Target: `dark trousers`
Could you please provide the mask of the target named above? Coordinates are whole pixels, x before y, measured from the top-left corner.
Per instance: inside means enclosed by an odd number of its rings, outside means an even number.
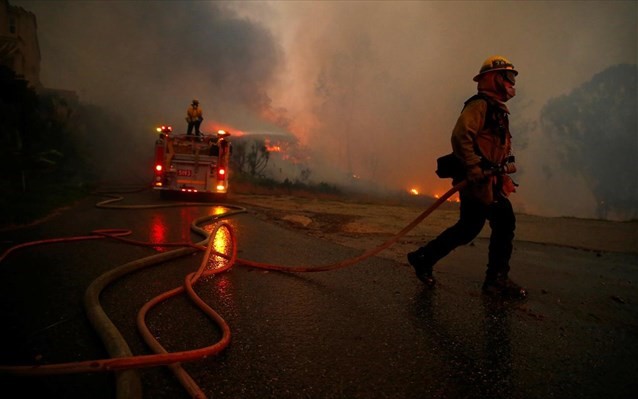
[[[201,120],[197,120],[199,121],[192,122],[188,122],[188,124],[187,135],[191,135],[194,127],[195,129],[195,134],[199,136],[201,134],[200,130]]]
[[[433,265],[459,246],[469,244],[481,231],[487,219],[491,230],[486,278],[491,279],[501,276],[507,276],[509,269],[509,262],[512,254],[515,225],[515,217],[511,203],[507,198],[499,197],[496,202],[487,206],[463,191],[460,197],[460,219],[456,224],[447,229],[436,238],[418,250]]]

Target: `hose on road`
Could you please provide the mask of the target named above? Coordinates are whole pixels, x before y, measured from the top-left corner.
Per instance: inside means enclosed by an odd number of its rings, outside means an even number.
[[[228,270],[235,264],[256,268],[288,272],[314,272],[334,270],[351,266],[377,254],[392,245],[420,223],[455,193],[465,186],[465,181],[455,185],[404,228],[388,240],[358,256],[332,264],[321,266],[285,266],[256,262],[237,258],[237,247],[232,226],[220,220],[245,211],[243,208],[226,205],[232,211],[219,215],[202,217],[192,222],[190,229],[207,238],[199,243],[168,243],[162,244],[142,242],[123,238],[132,233],[127,229],[96,230],[88,236],[54,239],[22,244],[11,248],[0,255],[0,262],[15,250],[35,245],[72,241],[108,238],[132,244],[156,247],[167,246],[177,246],[181,248],[132,261],[120,266],[102,275],[92,282],[85,293],[84,304],[87,315],[93,327],[100,336],[111,358],[106,359],[44,365],[17,366],[11,365],[0,365],[0,372],[18,375],[46,375],[116,371],[116,391],[118,399],[142,399],[142,391],[140,379],[135,370],[141,368],[168,365],[184,388],[195,398],[206,398],[205,394],[191,377],[185,372],[180,363],[201,359],[221,352],[230,342],[230,328],[221,316],[201,299],[192,287],[202,277],[220,273]],[[146,343],[157,354],[151,355],[133,355],[126,341],[101,306],[99,298],[102,291],[110,284],[127,274],[202,250],[206,251],[196,272],[187,275],[183,285],[161,294],[147,302],[139,311],[137,317],[137,327]],[[198,308],[219,326],[223,336],[215,343],[203,348],[168,353],[152,334],[145,321],[149,310],[161,302],[185,292]],[[114,197],[95,205],[102,208],[127,209],[160,208],[168,206],[211,206],[203,203],[184,203],[149,205],[112,205],[123,197]],[[223,230],[227,232],[230,245],[223,253],[215,248],[215,236]],[[211,268],[212,257],[223,258],[223,266]],[[212,222],[215,226],[210,234],[199,225]]]
[[[322,266],[283,266],[279,265],[255,262],[238,258],[237,263],[242,265],[269,270],[291,272],[317,272],[334,270],[344,268],[351,266],[377,254],[391,246],[420,223],[436,209],[441,205],[446,202],[449,198],[466,185],[466,180],[455,185],[410,223],[395,235],[383,243],[355,257],[331,264]]]

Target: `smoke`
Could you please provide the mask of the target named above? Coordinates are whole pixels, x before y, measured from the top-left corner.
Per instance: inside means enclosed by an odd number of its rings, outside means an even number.
[[[585,180],[562,172],[539,121],[541,109],[552,99],[568,93],[611,65],[636,62],[638,6],[636,2],[461,2],[357,1],[325,2],[44,2],[12,1],[37,15],[42,59],[42,80],[46,86],[77,90],[83,100],[117,109],[136,123],[131,134],[152,138],[152,126],[161,122],[183,127],[184,110],[192,98],[199,98],[205,112],[204,130],[223,125],[245,131],[288,132],[313,152],[312,177],[333,182],[353,174],[387,188],[416,188],[424,194],[438,194],[449,188],[449,181],[435,178],[435,158],[450,151],[449,135],[464,101],[475,93],[474,75],[485,58],[496,53],[508,57],[518,69],[517,95],[509,104],[519,170],[516,179],[521,185],[513,198],[517,210],[536,214],[595,217],[596,202]],[[546,193],[546,171],[537,165],[554,165],[552,193]],[[551,195],[552,201],[541,200]]]
[[[180,130],[185,130],[184,115],[193,97],[199,99],[205,113],[204,127],[212,131],[214,121],[232,124],[248,119],[249,128],[258,123],[268,126],[259,117],[259,111],[269,107],[267,88],[271,83],[276,69],[282,65],[282,50],[263,26],[238,17],[222,3],[210,2],[13,2],[36,14],[42,58],[42,81],[49,87],[76,90],[83,101],[96,104],[119,111],[131,120],[141,121],[150,128],[161,123],[175,125]]]
[[[589,178],[564,169],[554,148],[557,144],[549,138],[539,122],[541,110],[552,99],[570,92],[610,66],[637,61],[637,4],[628,2],[482,2],[270,2],[278,17],[259,18],[250,6],[238,4],[239,13],[268,25],[283,46],[286,57],[286,78],[268,92],[286,108],[290,130],[311,148],[327,156],[329,165],[339,165],[339,169],[391,187],[416,188],[425,193],[436,194],[447,190],[449,182],[437,179],[433,172],[435,158],[450,151],[449,136],[463,102],[476,91],[471,79],[487,56],[500,53],[513,61],[520,73],[517,86],[519,95],[510,102],[514,143],[520,171],[516,177],[521,187],[512,198],[517,211],[554,216],[597,217],[597,204]],[[638,136],[635,125],[630,124],[631,134]]]

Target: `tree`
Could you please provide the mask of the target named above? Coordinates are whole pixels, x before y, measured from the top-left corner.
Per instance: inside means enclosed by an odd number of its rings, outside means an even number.
[[[583,175],[598,202],[598,216],[605,219],[610,211],[631,218],[638,218],[638,146],[638,134],[636,113],[637,105],[637,66],[623,64],[610,67],[567,95],[550,100],[541,110],[541,121],[544,131],[548,133],[560,156],[560,162],[569,171]]]
[[[262,177],[262,173],[266,167],[269,161],[270,153],[267,148],[265,144],[264,140],[254,140],[249,147],[246,157],[248,168],[248,173],[253,177]]]
[[[233,139],[233,152],[231,160],[233,169],[237,172],[246,174],[252,177],[263,177],[263,173],[270,159],[270,153],[265,143],[265,139],[253,139],[255,138],[245,139]]]
[[[40,96],[28,86],[28,82],[16,76],[14,72],[8,68],[0,65],[0,168],[3,172],[0,176],[0,215],[0,225],[20,224],[42,216],[54,208],[63,204],[73,196],[83,194],[87,188],[85,178],[90,172],[87,167],[85,155],[80,147],[77,132],[70,123],[73,109],[60,97],[55,93]]]

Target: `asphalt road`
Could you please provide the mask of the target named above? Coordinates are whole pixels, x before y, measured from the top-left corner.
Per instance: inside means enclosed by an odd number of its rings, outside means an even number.
[[[422,286],[407,265],[375,257],[349,268],[319,273],[283,273],[237,266],[225,273],[199,281],[196,288],[201,297],[224,317],[233,332],[230,346],[219,355],[183,365],[209,398],[633,398],[637,392],[638,350],[638,255],[594,252],[538,244],[516,243],[512,276],[528,288],[531,296],[524,302],[499,302],[479,294],[487,243],[479,239],[471,246],[460,248],[436,266],[439,283],[433,291]],[[91,240],[29,247],[12,253],[0,265],[0,315],[2,322],[0,363],[4,365],[60,363],[105,358],[105,349],[86,319],[82,304],[83,293],[95,278],[117,266],[155,253],[152,248],[133,246],[109,240]],[[152,242],[202,240],[188,229],[192,220],[220,209],[208,207],[115,210],[95,208],[96,198],[89,198],[38,225],[0,233],[2,249],[27,241],[85,235],[94,229],[115,228],[132,229],[134,239]],[[358,251],[289,230],[247,212],[228,219],[235,230],[239,258],[290,266],[325,265],[358,255]],[[198,253],[127,275],[103,292],[101,301],[136,355],[150,353],[135,329],[136,312],[149,298],[183,283],[184,276],[198,268],[202,254]],[[2,398],[115,398],[114,375],[101,373],[25,377],[1,373]],[[153,333],[172,351],[203,347],[218,340],[221,332],[182,296],[161,305],[148,316]],[[187,398],[187,393],[165,366],[138,370],[145,398]],[[159,203],[152,192],[126,195],[125,204]]]

